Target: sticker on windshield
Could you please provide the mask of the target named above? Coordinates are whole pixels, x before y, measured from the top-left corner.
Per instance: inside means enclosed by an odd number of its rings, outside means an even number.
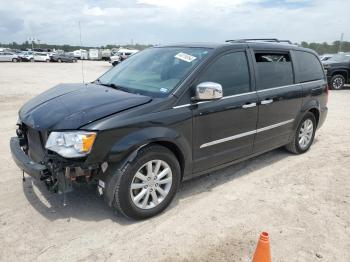
[[[169,92],[168,91],[168,89],[164,88],[160,88],[160,92],[165,93]]]
[[[190,55],[182,52],[179,53],[174,56],[174,57],[183,61],[187,62],[191,62],[197,58],[195,57]]]

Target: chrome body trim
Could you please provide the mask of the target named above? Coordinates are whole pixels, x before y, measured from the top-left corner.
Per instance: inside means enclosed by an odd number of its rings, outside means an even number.
[[[282,86],[270,88],[267,89],[254,91],[245,93],[228,96],[225,96],[218,100],[226,99],[234,97],[238,97],[251,94],[265,92],[267,91],[280,89],[287,88],[304,84],[309,84],[319,82],[321,82],[321,84],[325,84],[327,83],[326,80],[316,80],[312,81],[300,83],[289,85]],[[191,104],[186,104],[172,107],[175,109],[185,107],[192,105],[200,104],[210,102],[212,101],[202,101],[200,102],[199,102]]]
[[[205,143],[200,146],[200,148],[208,147],[214,145],[226,142],[240,138],[251,135],[255,134],[272,129],[278,127],[285,125],[294,121],[294,119],[290,119],[290,120],[285,121],[268,126],[254,130],[242,133],[232,136],[220,139]]]

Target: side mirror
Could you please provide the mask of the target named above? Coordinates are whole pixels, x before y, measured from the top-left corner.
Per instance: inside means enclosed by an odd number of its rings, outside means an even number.
[[[223,92],[221,84],[213,82],[202,82],[195,87],[195,96],[193,99],[193,100],[198,101],[202,101],[215,100],[219,99],[223,97]]]

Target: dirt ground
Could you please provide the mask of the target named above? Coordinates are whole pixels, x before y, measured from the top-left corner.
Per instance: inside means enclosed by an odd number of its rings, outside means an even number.
[[[0,161],[0,261],[250,261],[260,232],[264,230],[270,233],[273,261],[350,261],[350,88],[340,91],[330,91],[329,112],[325,125],[317,132],[315,142],[308,154],[293,156],[281,148],[217,172],[184,183],[170,207],[162,214],[154,218],[139,222],[131,221],[117,215],[97,196],[94,188],[79,187],[68,197],[69,205],[62,207],[62,196],[48,193],[45,187],[33,182],[29,177],[23,184],[20,171],[10,157],[9,138],[14,136],[18,110],[25,101],[56,84],[64,82],[82,82],[81,63],[72,64],[20,63],[0,63]],[[85,80],[92,81],[111,66],[106,62],[84,62]]]

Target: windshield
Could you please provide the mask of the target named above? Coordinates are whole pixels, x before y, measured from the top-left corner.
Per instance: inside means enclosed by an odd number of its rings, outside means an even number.
[[[100,77],[97,82],[100,84],[110,86],[121,89],[128,92],[157,97],[162,97],[167,96],[194,67],[209,54],[210,49],[204,48],[191,48],[169,47],[163,48],[151,48],[135,54],[129,57],[129,58],[113,68]]]
[[[336,55],[335,55],[326,61],[337,62],[350,62],[350,54],[338,54]]]

